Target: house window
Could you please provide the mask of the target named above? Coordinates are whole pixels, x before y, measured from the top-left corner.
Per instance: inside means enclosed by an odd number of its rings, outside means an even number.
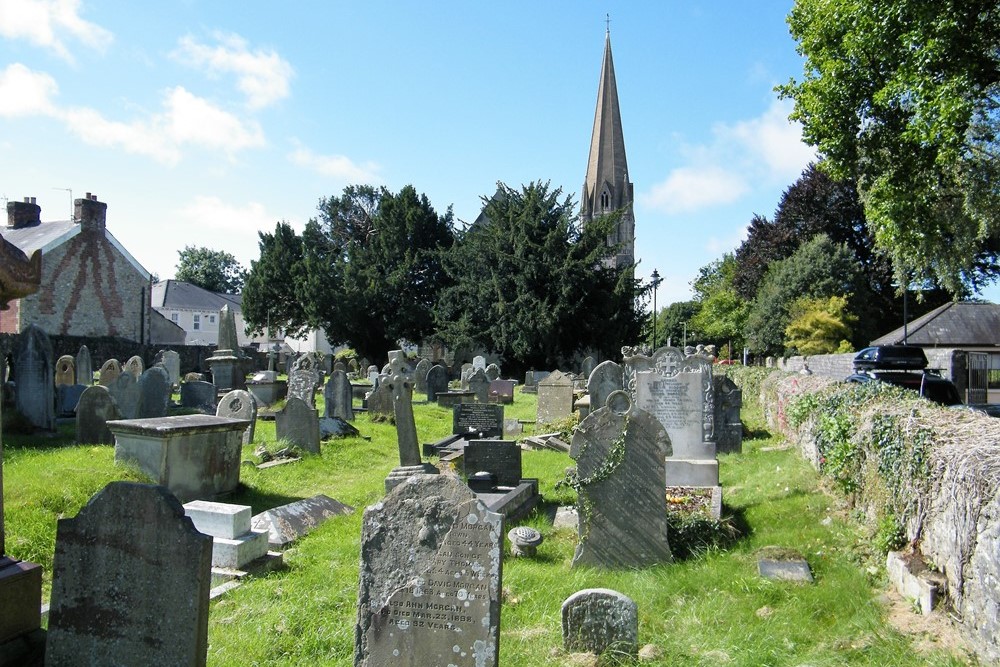
[[[194,314],[193,319],[193,330],[200,330],[201,324],[201,314]]]
[[[171,321],[175,323],[178,323],[179,319],[179,314],[177,313],[171,313]]]
[[[209,323],[214,324],[215,322],[215,315],[210,315],[209,318]]]
[[[988,389],[1000,389],[1000,353],[989,353],[988,372]]]

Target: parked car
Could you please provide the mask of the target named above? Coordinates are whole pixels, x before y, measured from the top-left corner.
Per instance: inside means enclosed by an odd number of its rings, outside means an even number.
[[[946,379],[929,371],[919,372],[893,371],[860,370],[846,378],[846,382],[864,383],[874,381],[880,381],[915,391],[920,395],[930,400],[945,406],[958,405],[962,404],[961,396],[953,383]]]
[[[855,356],[853,363],[855,370],[922,370],[927,368],[928,361],[922,348],[904,345],[883,345],[864,348]]]

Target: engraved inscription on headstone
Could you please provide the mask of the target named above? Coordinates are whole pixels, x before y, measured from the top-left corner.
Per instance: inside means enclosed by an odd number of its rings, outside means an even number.
[[[577,592],[565,600],[562,607],[564,649],[571,652],[584,652],[600,655],[606,652],[636,656],[638,649],[638,611],[636,603],[625,595],[610,589],[585,589]]]
[[[487,472],[496,476],[497,485],[507,487],[515,487],[520,483],[522,476],[522,451],[515,441],[491,440],[472,440],[465,445],[463,459],[464,471],[467,477],[479,472]]]
[[[491,404],[464,403],[453,406],[453,434],[474,435],[480,438],[502,437],[503,433],[504,407],[501,405]]]
[[[310,369],[298,368],[289,375],[288,381],[287,394],[289,398],[295,397],[303,401],[311,408],[315,408],[315,392],[320,380],[318,372]],[[300,362],[304,362],[311,357],[306,356],[299,359]]]

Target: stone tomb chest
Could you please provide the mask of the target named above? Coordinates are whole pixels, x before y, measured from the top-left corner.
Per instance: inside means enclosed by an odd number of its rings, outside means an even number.
[[[242,436],[248,425],[246,420],[204,415],[186,415],[158,418],[108,421],[107,426],[115,437],[115,461],[130,461],[135,463],[158,484],[165,486],[183,503],[198,499],[209,499],[234,491],[239,482]]]

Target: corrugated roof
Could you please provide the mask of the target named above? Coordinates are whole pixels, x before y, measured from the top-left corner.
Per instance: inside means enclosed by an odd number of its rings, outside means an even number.
[[[965,347],[1000,346],[1000,304],[968,302],[949,302],[910,322],[907,327],[907,344],[929,347]],[[902,344],[904,335],[903,326],[872,341],[872,345]]]
[[[241,312],[241,295],[236,295],[216,293],[187,282],[168,279],[154,284],[151,293],[152,307],[177,310],[218,311],[225,305],[229,305],[235,312]]]

